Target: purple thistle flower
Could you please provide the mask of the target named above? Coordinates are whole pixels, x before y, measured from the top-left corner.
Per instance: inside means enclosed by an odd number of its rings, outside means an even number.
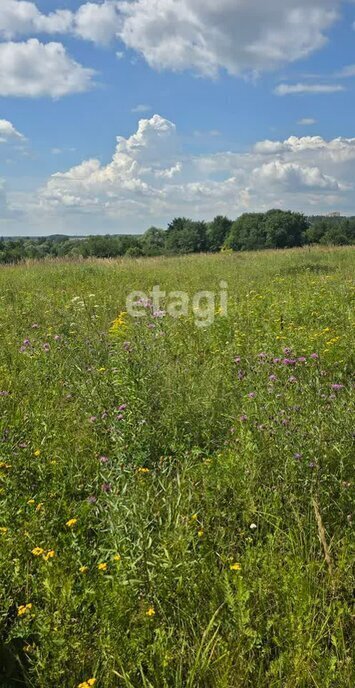
[[[298,360],[299,363],[306,363],[307,361],[306,357],[302,356],[303,357],[299,357]]]
[[[147,329],[155,329],[156,325],[153,323],[148,323],[147,327],[149,328]]]
[[[54,339],[55,341],[59,341],[61,340],[61,336],[57,334],[55,336],[54,334]]]
[[[243,380],[245,376],[245,373],[241,370],[239,370],[238,373],[238,378],[239,380]]]
[[[125,411],[127,407],[127,404],[122,404],[118,407],[118,411]]]
[[[294,454],[294,459],[299,460],[302,458],[302,453],[297,452],[295,453]]]
[[[107,483],[103,483],[101,487],[102,492],[107,493],[111,492],[112,486],[111,488],[111,484],[106,482]]]
[[[101,419],[104,420],[108,417],[108,414],[105,410],[101,415]]]
[[[30,340],[27,338],[23,340],[23,345],[26,346],[30,346],[31,344]]]
[[[315,353],[313,353],[310,355],[311,359],[315,360],[319,359],[319,355],[318,354],[314,352]]]
[[[276,358],[273,358],[273,362],[276,364],[282,363],[281,362],[282,359],[278,357],[274,357]]]
[[[283,349],[283,353],[286,355],[290,355],[292,353],[292,349],[290,347],[286,347]]]
[[[241,362],[241,358],[240,356],[236,356],[234,359],[234,363],[239,364]]]
[[[256,397],[256,393],[255,392],[251,392],[249,393],[248,394],[248,398],[253,399]]]
[[[276,382],[277,380],[277,376],[275,374],[271,374],[269,377],[269,381],[272,382]]]
[[[100,463],[105,464],[107,464],[109,462],[109,458],[107,456],[103,455],[99,457],[99,459]]]
[[[118,421],[122,421],[124,417],[123,414],[119,414],[116,416],[116,420]]]
[[[152,316],[155,318],[164,318],[166,314],[166,311],[158,309],[152,313]]]
[[[332,384],[331,387],[334,391],[339,391],[344,388],[344,385],[342,384],[334,383],[336,384]]]
[[[90,504],[95,504],[97,502],[97,498],[93,495],[92,495],[87,498],[87,502]]]
[[[265,352],[261,352],[258,354],[258,358],[262,360],[263,360],[267,358],[267,354]]]
[[[310,468],[315,468],[316,466],[315,462],[310,462],[309,465]]]
[[[242,422],[246,422],[248,419],[249,418],[245,415],[241,415],[240,417],[240,421]]]
[[[282,361],[283,364],[286,365],[294,365],[298,362],[294,359],[284,358]]]

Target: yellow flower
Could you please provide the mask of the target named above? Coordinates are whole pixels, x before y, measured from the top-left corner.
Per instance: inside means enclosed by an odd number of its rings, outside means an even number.
[[[38,503],[36,507],[36,511],[38,512],[42,509],[43,505],[43,503]]]
[[[32,554],[35,556],[41,556],[44,552],[44,550],[43,549],[39,547],[35,547],[32,551]]]
[[[0,527],[0,534],[6,534],[8,532],[8,528],[6,527]]]
[[[88,571],[88,567],[86,566],[82,566],[79,568],[79,572],[83,574],[87,572]]]
[[[33,505],[35,502],[35,500],[33,499],[29,499],[27,502],[28,505]]]
[[[99,563],[98,566],[98,570],[101,571],[105,571],[107,570],[107,566],[108,566],[106,562],[102,562],[104,563]]]
[[[100,373],[104,373],[106,370],[106,368],[104,367],[100,367],[102,368],[98,368],[98,372]]]
[[[150,469],[145,467],[139,467],[137,470],[138,473],[142,474],[146,474],[150,472]]]
[[[74,527],[76,525],[77,521],[77,519],[75,518],[71,518],[73,519],[69,519],[66,523],[66,526],[70,528]]]
[[[201,538],[202,538],[204,534],[204,530],[202,529],[198,531],[198,537]]]
[[[5,462],[0,462],[0,469],[9,469],[13,466],[12,465]]]
[[[86,681],[83,682],[78,685],[78,688],[90,688],[90,687],[95,685],[96,683],[96,678],[91,678]]]
[[[53,550],[49,550],[45,556],[44,554],[44,558],[46,562],[47,561],[52,558],[55,557],[55,551]]]
[[[25,605],[20,605],[18,608],[18,616],[22,616],[32,609],[32,603],[29,603]]]
[[[41,453],[41,451],[42,450],[38,449],[34,451],[34,455],[35,457],[39,457]]]
[[[121,556],[118,554],[116,554],[113,558],[114,561],[119,562],[121,560]]]
[[[230,566],[230,570],[235,571],[240,571],[241,569],[241,564],[236,562],[234,563]]]
[[[191,516],[191,521],[196,521],[198,517],[198,515],[199,514],[195,513]]]
[[[155,612],[156,613],[153,607],[150,607],[146,612],[146,616],[151,617],[155,616]]]

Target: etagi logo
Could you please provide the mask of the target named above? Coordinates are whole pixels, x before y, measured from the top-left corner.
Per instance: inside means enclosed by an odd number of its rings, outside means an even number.
[[[156,318],[161,318],[168,316],[174,318],[187,317],[191,313],[193,316],[196,327],[201,328],[206,328],[212,325],[216,315],[226,317],[228,313],[228,286],[227,282],[222,280],[219,285],[219,291],[215,292],[206,290],[201,290],[190,296],[187,292],[178,290],[168,292],[161,290],[159,285],[155,285],[151,292],[147,293],[142,291],[133,291],[129,293],[126,299],[126,310],[129,315],[134,318],[142,318],[150,316]]]

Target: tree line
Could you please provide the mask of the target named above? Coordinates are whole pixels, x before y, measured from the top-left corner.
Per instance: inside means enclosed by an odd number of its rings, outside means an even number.
[[[201,252],[218,252],[222,250],[245,251],[299,247],[309,244],[338,245],[348,245],[355,244],[355,217],[337,217],[319,216],[307,217],[301,213],[274,209],[263,213],[244,213],[235,222],[224,216],[218,215],[212,222],[196,221],[183,217],[174,218],[166,230],[152,226],[142,235],[110,235],[90,236],[83,238],[56,235],[36,238],[24,237],[0,239],[0,263],[15,263],[29,259],[44,259],[48,257],[63,257],[82,258],[95,257],[108,258],[124,256],[134,257],[185,254]]]

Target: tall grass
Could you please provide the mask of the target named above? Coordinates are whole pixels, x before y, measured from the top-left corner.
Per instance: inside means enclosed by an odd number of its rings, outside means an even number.
[[[346,248],[114,261],[32,263],[0,270],[0,317],[0,467],[0,686],[130,688],[343,688],[353,686],[351,658],[352,494],[354,443],[354,250]],[[136,321],[123,314],[114,329],[111,322],[125,310],[126,295],[134,289],[148,291],[156,284],[167,290],[218,290],[221,278],[229,284],[228,317],[217,312],[211,328],[196,328],[194,313],[178,319],[149,317]]]

